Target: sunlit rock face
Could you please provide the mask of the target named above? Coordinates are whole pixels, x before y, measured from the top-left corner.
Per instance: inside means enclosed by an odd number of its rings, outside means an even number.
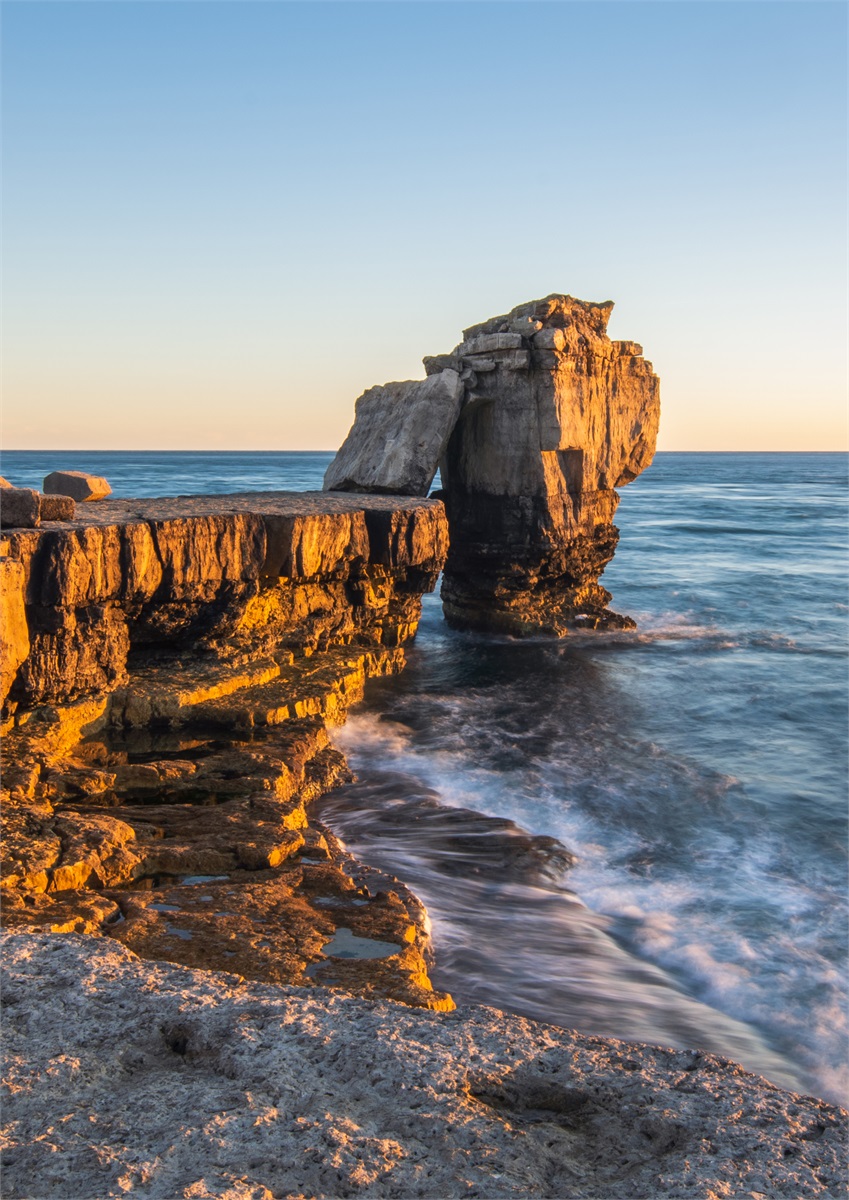
[[[636,342],[611,341],[605,331],[613,305],[583,302],[564,295],[551,295],[464,331],[464,340],[451,354],[425,360],[426,371],[458,370],[465,385],[465,400],[441,464],[451,540],[442,591],[445,616],[455,626],[525,635],[543,632],[560,635],[577,628],[630,628],[634,622],[607,610],[611,596],[597,581],[616,548],[619,533],[612,521],[619,500],[615,488],[630,482],[652,462],[659,421],[659,381]]]
[[[574,628],[633,628],[633,621],[607,610],[611,596],[597,581],[616,548],[618,532],[612,521],[619,499],[614,489],[630,482],[652,462],[659,421],[659,382],[637,343],[609,340],[606,330],[613,303],[593,304],[558,294],[520,306],[465,331],[463,341],[450,353],[423,359],[428,379],[370,389],[357,403],[355,423],[325,478],[325,490],[425,495],[440,463],[451,542],[442,590],[445,617],[454,626],[520,635],[563,634]]]

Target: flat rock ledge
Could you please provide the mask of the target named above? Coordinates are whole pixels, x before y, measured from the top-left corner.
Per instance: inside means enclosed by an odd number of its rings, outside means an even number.
[[[199,1196],[235,1200],[320,1197],[476,1197],[641,1198],[808,1197],[845,1195],[846,1112],[823,1102],[787,1092],[717,1056],[586,1037],[477,1006],[443,1014],[325,991],[246,983],[241,977],[143,961],[108,937],[17,933],[4,935],[6,1048],[3,1179],[6,1200],[89,1200],[133,1194],[157,1200]]]

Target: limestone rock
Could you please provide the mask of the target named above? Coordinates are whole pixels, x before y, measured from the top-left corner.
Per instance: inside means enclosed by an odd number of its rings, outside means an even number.
[[[57,494],[48,494],[41,497],[41,515],[42,521],[70,521],[74,519],[75,513],[75,500],[69,496]]]
[[[325,474],[324,490],[389,493],[403,495],[426,495],[458,416],[464,388],[456,370],[446,369],[423,380],[387,384],[369,389],[356,402],[354,426]]]
[[[0,490],[0,526],[7,528],[37,528],[41,520],[41,494],[32,489],[7,486]]]
[[[614,489],[633,480],[652,461],[659,423],[659,383],[636,341],[611,341],[606,333],[612,302],[596,304],[557,294],[523,305],[464,331],[463,341],[449,353],[424,357],[426,380],[371,389],[358,401],[355,424],[325,478],[325,488],[423,492],[433,479],[436,444],[445,446],[439,461],[451,540],[441,591],[447,620],[457,626],[515,634],[564,634],[570,630],[633,628],[633,622],[608,610],[610,595],[597,581],[615,551],[619,533],[612,521],[619,499]],[[451,380],[449,399],[435,410],[429,401],[446,378]]]
[[[605,331],[613,304],[592,304],[561,294],[527,304],[465,331],[465,341],[452,352],[467,361],[467,354],[485,351],[497,364],[493,372],[478,372],[440,464],[451,537],[442,590],[446,618],[454,625],[520,634],[546,632],[560,636],[570,629],[631,627],[634,623],[607,610],[611,596],[597,581],[614,552],[619,535],[612,520],[619,500],[614,489],[633,480],[652,461],[659,420],[658,379],[634,342],[612,342]]]
[[[44,493],[68,496],[77,501],[100,500],[110,495],[112,490],[105,478],[78,471],[54,471],[45,477],[43,487]]]
[[[9,481],[4,478],[5,477],[0,476],[0,488],[8,488],[13,486]]]
[[[29,654],[30,645],[24,601],[25,573],[22,564],[7,557],[0,557],[0,706],[4,703],[18,670]]]
[[[5,935],[4,1020],[5,1024],[4,1195],[11,1200],[40,1196],[252,1197],[369,1195],[391,1197],[576,1198],[764,1196],[779,1200],[845,1196],[846,1113],[833,1105],[783,1090],[715,1055],[588,1037],[477,1006],[444,1013],[306,989],[245,982],[241,976],[142,961],[111,938],[22,932]],[[258,888],[256,907],[271,898]]]
[[[241,655],[296,650],[301,654],[332,645],[399,646],[415,632],[423,592],[433,590],[448,548],[444,506],[435,501],[320,494],[259,493],[250,495],[125,501],[111,500],[80,506],[73,521],[34,530],[14,530],[4,538],[5,553],[22,563],[31,649],[15,680],[13,700],[25,708],[113,690],[126,682],[127,658],[132,644],[140,657],[169,647],[231,660]]]

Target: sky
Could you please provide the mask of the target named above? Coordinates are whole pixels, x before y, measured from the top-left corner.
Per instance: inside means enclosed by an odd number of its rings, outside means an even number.
[[[3,445],[8,448],[141,449],[334,449],[350,428],[355,397],[374,383],[422,377],[421,357],[451,350],[463,328],[553,291],[615,304],[609,334],[640,342],[662,380],[661,450],[836,450],[847,448],[846,7],[838,0],[605,0],[273,2],[3,0]]]

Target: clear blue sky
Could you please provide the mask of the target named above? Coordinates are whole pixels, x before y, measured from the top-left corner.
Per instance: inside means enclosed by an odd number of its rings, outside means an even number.
[[[554,290],[616,303],[610,333],[640,341],[662,379],[662,447],[670,449],[837,449],[846,447],[846,7],[840,2],[548,2],[398,3],[6,2],[2,6],[4,71],[4,444],[9,447],[146,448],[334,448],[348,429],[355,397],[370,384],[422,375],[420,357],[452,348],[462,327]]]

